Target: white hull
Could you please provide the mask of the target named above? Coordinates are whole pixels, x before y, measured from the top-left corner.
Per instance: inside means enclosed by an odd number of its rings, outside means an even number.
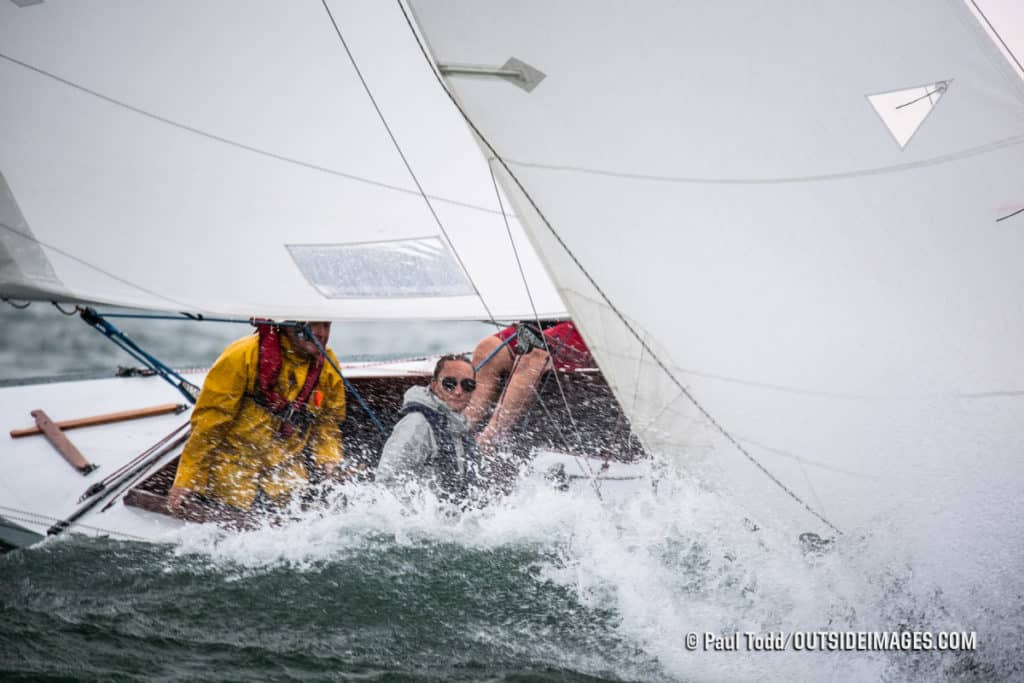
[[[71,430],[65,434],[96,469],[84,476],[67,463],[43,435],[15,438],[3,434],[4,446],[0,450],[0,542],[17,547],[42,541],[51,527],[80,509],[79,499],[90,486],[103,479],[188,421],[191,408],[184,412]],[[32,410],[41,409],[56,421],[184,401],[175,389],[157,377],[127,377],[13,386],[0,389],[0,423],[7,431],[33,426]],[[123,503],[124,490],[111,489],[104,499],[69,528],[74,533],[159,542],[189,523]],[[605,499],[616,499],[618,490],[644,485],[638,477],[636,465],[612,462],[602,471],[602,460],[548,451],[537,454],[534,470],[540,478],[551,466],[563,465],[571,491],[594,496],[594,476],[601,480],[596,487]],[[432,359],[399,363],[345,365],[344,370],[349,379],[372,376],[425,377],[433,363]],[[180,444],[146,468],[137,481],[141,481],[180,454]],[[198,372],[185,375],[188,380],[200,385],[205,374]]]

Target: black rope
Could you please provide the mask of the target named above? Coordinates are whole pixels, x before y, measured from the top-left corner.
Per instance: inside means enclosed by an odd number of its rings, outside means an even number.
[[[996,222],[1000,222],[1018,215],[1024,212],[1024,208],[1022,208],[996,219]]]
[[[77,304],[74,308],[69,311],[65,310],[57,301],[51,301],[51,304],[61,313],[66,316],[73,316],[79,313],[81,309]]]
[[[99,481],[91,485],[78,499],[79,503],[107,489],[109,485],[119,482],[125,473],[136,468],[140,463],[167,443],[183,430],[190,426],[190,422],[185,422],[157,443],[145,450]]]
[[[149,458],[137,464],[134,469],[128,470],[122,468],[120,477],[112,482],[112,486],[101,490],[90,495],[84,495],[80,500],[84,502],[72,513],[66,518],[59,520],[50,526],[47,532],[47,536],[56,536],[70,528],[103,501],[112,496],[120,493],[125,488],[125,482],[130,479],[129,485],[133,484],[139,477],[134,476],[145,472],[158,460],[184,443],[189,438],[190,430],[186,431],[170,442],[174,436],[189,427],[189,421],[185,423],[155,445],[144,452]],[[102,510],[109,509],[110,504]]]
[[[173,455],[175,450],[187,442],[191,434],[190,428],[185,433],[159,450],[154,451],[152,446],[147,459],[139,464],[137,468],[126,475],[127,479],[115,483],[112,489],[116,491],[100,511],[105,512],[115,505],[121,496],[135,487],[140,480],[155,471],[157,464],[169,454]],[[186,423],[182,427],[190,427],[190,421]],[[173,458],[168,458],[168,462]]]
[[[15,302],[15,301],[6,297],[0,297],[0,300],[8,304],[14,308],[21,310],[27,309],[31,305],[32,301],[26,301],[22,303]]]
[[[932,91],[928,91],[923,95],[905,103],[897,106],[893,109],[901,109],[916,103],[926,98],[930,98],[932,95],[945,92],[947,88],[945,84],[943,84]]]
[[[404,152],[398,142],[359,67],[328,5],[326,0],[321,0],[323,6],[348,57],[350,62],[381,122],[414,183],[425,202],[435,222],[451,248],[452,252],[485,310],[488,317],[493,320],[494,316],[475,283],[469,271],[455,247],[454,243],[442,223],[429,197],[424,190]]]
[[[721,424],[710,413],[674,375],[667,366],[628,321],[623,314],[614,304],[558,233],[515,174],[488,139],[466,113],[438,73],[434,71],[436,77],[442,88],[464,119],[488,150],[500,164],[558,243],[610,309],[670,380],[715,429],[720,433],[745,457],[783,491],[806,509],[810,513],[837,533],[842,534],[840,530],[822,515],[811,507],[764,466]],[[411,20],[402,3],[397,1],[409,27],[416,39],[424,58],[433,63],[415,30]]]

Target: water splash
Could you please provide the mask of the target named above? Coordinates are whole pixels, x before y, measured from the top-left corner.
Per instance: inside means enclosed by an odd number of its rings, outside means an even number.
[[[534,478],[494,505],[457,516],[428,495],[412,506],[371,485],[349,489],[330,512],[308,512],[292,523],[235,534],[212,526],[192,526],[169,534],[162,546],[71,538],[0,558],[0,605],[13,617],[0,631],[8,662],[33,662],[7,671],[59,674],[62,669],[40,653],[57,645],[75,650],[97,678],[113,671],[156,671],[168,676],[221,677],[228,666],[243,679],[354,675],[471,680],[516,676],[587,680],[1015,680],[1023,673],[1017,646],[1024,635],[1024,604],[1017,574],[999,567],[979,574],[973,558],[958,567],[939,568],[899,535],[903,525],[894,520],[808,553],[793,531],[753,526],[742,509],[689,480],[605,483],[601,500],[588,488],[565,494]],[[738,652],[710,652],[703,649],[703,633],[977,631],[976,652],[751,652],[740,639]],[[701,647],[687,648],[687,633],[699,634]]]
[[[684,680],[757,680],[767,671],[796,680],[947,680],[1010,680],[1022,671],[1014,642],[1024,626],[1020,581],[997,570],[970,578],[975,584],[958,583],[955,594],[944,588],[946,581],[897,537],[898,524],[881,524],[867,534],[841,538],[823,550],[807,552],[793,531],[758,528],[747,520],[743,510],[688,480],[661,480],[656,488],[632,482],[618,500],[600,500],[587,489],[568,496],[536,481],[527,482],[501,503],[454,518],[433,499],[413,511],[385,492],[367,486],[349,493],[343,514],[307,517],[301,523],[239,535],[206,528],[183,531],[175,552],[235,565],[253,573],[283,567],[303,572],[382,547],[494,554],[518,550],[534,558],[522,580],[567,590],[583,612],[606,615],[615,637],[657,663],[663,675]],[[955,631],[977,633],[977,652],[748,652],[741,637],[739,652],[706,652],[703,634],[829,632]],[[687,633],[699,634],[701,644],[695,651],[686,648]]]

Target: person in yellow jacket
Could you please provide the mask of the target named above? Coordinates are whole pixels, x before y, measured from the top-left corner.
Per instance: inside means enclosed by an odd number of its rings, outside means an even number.
[[[208,372],[191,417],[192,433],[182,453],[175,480],[168,497],[168,506],[173,515],[189,519],[243,522],[254,512],[253,507],[275,507],[286,503],[308,483],[311,469],[330,478],[343,457],[339,423],[345,418],[345,392],[343,380],[325,359],[309,335],[310,331],[325,350],[330,330],[330,322],[314,322],[307,325],[257,325],[258,332],[229,345]],[[333,352],[327,351],[337,365]]]

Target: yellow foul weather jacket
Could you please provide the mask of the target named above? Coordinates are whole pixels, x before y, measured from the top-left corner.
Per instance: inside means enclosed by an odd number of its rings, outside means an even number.
[[[255,402],[259,369],[259,336],[254,334],[229,344],[207,375],[191,417],[192,434],[182,453],[174,485],[241,509],[249,509],[261,489],[272,500],[282,502],[308,481],[303,453],[306,449],[318,466],[340,462],[343,456],[339,423],[345,418],[345,393],[343,380],[326,361],[306,407],[314,415],[309,429],[295,429],[288,437],[280,434],[281,419]],[[289,401],[294,400],[304,385],[310,361],[296,353],[285,336],[280,335],[282,367],[277,380],[277,391]],[[323,394],[318,407],[315,397],[317,390]],[[331,359],[338,363],[332,352],[328,350]]]

